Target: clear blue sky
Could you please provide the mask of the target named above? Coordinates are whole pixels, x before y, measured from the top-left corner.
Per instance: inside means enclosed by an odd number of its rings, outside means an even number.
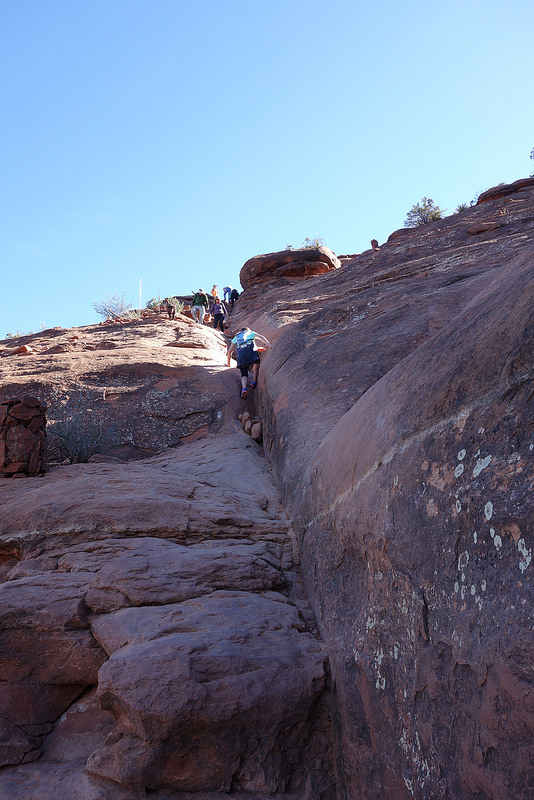
[[[141,278],[143,307],[149,298],[238,283],[240,267],[253,255],[302,245],[306,237],[321,237],[337,254],[358,253],[402,226],[410,207],[426,195],[449,213],[491,186],[528,176],[534,169],[529,156],[534,143],[533,65],[534,3],[530,0],[450,0],[446,2],[379,0],[0,0],[1,136],[0,266],[1,284],[0,339],[9,332],[84,325],[100,321],[91,304],[117,292],[138,307]]]

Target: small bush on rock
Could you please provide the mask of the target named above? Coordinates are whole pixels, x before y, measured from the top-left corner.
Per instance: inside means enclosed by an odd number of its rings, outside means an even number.
[[[116,439],[116,428],[103,418],[97,408],[97,402],[101,402],[102,398],[100,392],[77,386],[69,394],[53,393],[48,404],[48,436],[47,445],[49,461],[63,461],[67,459],[72,463],[84,463],[97,453],[101,453],[114,444]]]
[[[434,202],[431,198],[423,197],[421,201],[413,206],[408,213],[404,223],[405,227],[417,227],[441,219],[444,212]]]
[[[125,301],[123,294],[116,293],[110,297],[109,296],[98,302],[93,303],[92,306],[98,315],[101,316],[105,319],[111,319],[129,316],[131,317],[132,304]]]

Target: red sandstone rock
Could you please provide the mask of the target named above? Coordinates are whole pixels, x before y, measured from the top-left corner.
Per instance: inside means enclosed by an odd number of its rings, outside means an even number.
[[[238,782],[244,791],[278,791],[283,777],[272,761],[283,747],[299,752],[306,723],[303,709],[309,708],[324,682],[322,650],[314,638],[298,631],[303,627],[294,609],[282,596],[266,598],[246,593],[216,592],[207,597],[180,605],[122,610],[102,618],[93,627],[96,636],[111,656],[99,676],[100,704],[113,714],[121,736],[88,759],[88,771],[133,787],[156,788],[161,785],[189,791],[227,791]],[[244,740],[256,743],[248,758],[243,749]],[[191,741],[202,742],[202,749],[191,749]],[[147,670],[153,678],[148,686],[143,677]]]
[[[474,236],[478,234],[495,230],[501,227],[503,223],[495,221],[493,222],[480,222],[476,224],[469,227],[466,232],[470,235]]]
[[[486,191],[480,194],[477,201],[477,204],[481,204],[511,195],[523,189],[528,189],[534,186],[534,177],[521,179],[509,184],[501,184]]]
[[[260,421],[253,423],[250,432],[250,434],[253,439],[257,441],[260,441],[262,437],[262,425]]]
[[[44,472],[46,468],[45,437],[45,431],[46,419],[45,415],[46,407],[39,399],[26,395],[21,399],[13,399],[0,402],[0,470],[5,477],[21,474],[29,476],[35,476]]]
[[[330,740],[334,742],[338,797],[395,800],[436,797],[530,800],[534,734],[529,705],[533,662],[530,575],[532,568],[532,298],[534,251],[534,188],[526,184],[455,216],[391,236],[378,252],[366,251],[332,273],[304,280],[264,274],[244,292],[231,317],[234,328],[248,323],[275,343],[262,360],[260,384],[249,419],[263,418],[264,444],[286,504],[281,505],[259,448],[237,424],[239,372],[223,368],[223,342],[208,336],[203,347],[164,347],[177,339],[173,323],[152,321],[81,330],[77,351],[32,357],[33,376],[18,359],[1,359],[2,382],[7,397],[21,396],[29,384],[78,376],[99,385],[94,363],[96,350],[106,375],[103,412],[131,426],[120,447],[145,448],[150,440],[163,452],[141,462],[59,466],[39,481],[0,480],[0,566],[3,618],[0,667],[8,677],[0,752],[7,761],[29,761],[0,773],[0,797],[47,800],[64,795],[82,800],[134,800],[147,788],[159,800],[217,800],[234,795],[250,799],[333,800]],[[329,728],[323,646],[317,638],[292,555],[292,541],[328,652],[334,725]],[[179,421],[181,446],[163,450],[173,413]],[[84,713],[74,689],[99,698],[112,714],[89,705]],[[504,223],[488,236],[466,236],[466,229],[496,222]],[[31,339],[38,350],[65,335],[57,331]],[[77,745],[69,746],[77,708],[83,718]],[[111,335],[116,346],[108,349],[94,337]],[[96,658],[106,659],[95,678]],[[8,699],[11,682],[19,702]],[[184,419],[195,419],[185,436]]]
[[[133,786],[159,786],[164,777],[170,799],[177,788],[227,784],[230,774],[233,786],[283,796],[277,789],[290,780],[303,787],[312,771],[318,797],[329,797],[330,767],[313,766],[328,750],[327,737],[315,720],[327,718],[327,710],[317,711],[325,695],[324,648],[304,624],[309,612],[292,569],[287,526],[260,449],[240,432],[208,436],[142,462],[77,465],[52,470],[42,482],[0,483],[4,512],[0,520],[0,544],[11,563],[0,586],[0,608],[4,608],[2,651],[16,653],[9,667],[0,661],[6,694],[1,698],[10,744],[3,757],[11,765],[42,755],[40,761],[0,774],[0,796],[13,785],[34,786],[35,774],[51,788],[78,780],[84,798],[132,799]],[[110,738],[105,746],[98,730],[83,733],[85,759],[68,753],[63,739],[60,766],[51,743],[62,727],[59,719],[85,690],[97,685],[105,707],[123,709],[106,728]],[[210,703],[189,707],[187,726],[182,688],[191,685],[193,693],[211,691]],[[147,739],[142,730],[135,734],[123,699],[127,697],[135,725],[147,714],[161,733]],[[122,637],[124,612],[139,612],[135,635],[126,642]],[[95,671],[111,653],[113,661],[107,671]],[[187,752],[190,735],[196,739],[194,760]],[[91,757],[92,778],[87,775],[85,761]],[[180,674],[191,676],[185,684],[176,682]],[[204,603],[207,613],[197,617]],[[110,538],[111,529],[121,538]]]
[[[28,354],[29,355],[34,353],[34,350],[28,345],[22,345],[18,347],[11,351],[11,355],[24,355]]]
[[[264,443],[295,524],[305,578],[330,655],[336,692],[339,795],[384,800],[437,797],[529,798],[533,774],[529,753],[534,745],[534,727],[523,698],[533,685],[528,666],[533,660],[530,578],[534,546],[531,489],[533,481],[531,370],[534,269],[534,188],[525,186],[513,195],[514,213],[497,229],[494,217],[507,198],[498,198],[453,217],[391,237],[370,262],[361,255],[336,273],[286,288],[283,309],[275,303],[280,288],[262,286],[262,312],[254,311],[254,287],[243,294],[232,321],[237,326],[243,320],[276,342],[262,366],[262,406],[265,415]],[[492,237],[466,239],[466,227],[492,225]]]
[[[240,281],[244,290],[257,281],[282,277],[307,277],[325,273],[338,268],[340,264],[339,260],[331,250],[324,246],[314,248],[307,248],[296,250],[288,250],[256,256],[245,263],[240,271]]]

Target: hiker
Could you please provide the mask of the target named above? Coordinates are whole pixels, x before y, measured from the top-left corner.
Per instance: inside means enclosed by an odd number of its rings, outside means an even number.
[[[216,285],[213,285],[211,292],[212,299],[213,297],[214,299],[217,295],[218,297],[218,289]]]
[[[168,316],[170,320],[175,319],[176,314],[176,310],[174,305],[171,301],[170,298],[167,298],[166,303],[166,310],[168,314]]]
[[[270,348],[271,344],[265,337],[253,331],[249,327],[244,327],[239,332],[232,340],[227,352],[227,366],[231,367],[231,358],[234,353],[241,376],[241,398],[247,399],[247,390],[249,367],[252,367],[253,378],[249,385],[252,389],[256,388],[258,377],[260,362],[260,358],[256,342],[258,340],[267,347]]]
[[[226,302],[230,302],[230,298],[232,290],[232,286],[225,286],[223,289],[223,301]]]
[[[214,322],[213,321],[213,326],[216,330],[218,326],[221,332],[224,332],[223,321],[224,323],[224,307],[220,300],[219,296],[215,296],[212,304],[210,309],[210,313],[212,314]]]
[[[235,303],[239,296],[238,292],[234,287],[231,291],[230,295],[230,299],[232,310],[233,308]]]
[[[207,310],[209,306],[208,298],[201,287],[194,295],[192,301],[192,313],[195,323],[202,324]]]

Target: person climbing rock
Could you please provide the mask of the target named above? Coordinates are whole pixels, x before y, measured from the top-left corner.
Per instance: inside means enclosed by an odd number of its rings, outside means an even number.
[[[233,287],[229,286],[225,286],[224,288],[223,286],[223,301],[226,302],[230,302],[230,298],[232,290]]]
[[[224,327],[223,327],[225,311],[224,307],[220,300],[219,296],[215,296],[211,305],[210,312],[213,317],[213,326],[216,330],[219,326],[221,332],[224,332]]]
[[[192,315],[195,322],[202,324],[207,310],[209,306],[208,298],[203,289],[201,288],[194,295],[192,301]]]
[[[231,291],[230,296],[231,308],[233,309],[234,305],[236,301],[239,297],[239,292],[234,287]]]
[[[241,398],[247,399],[247,391],[249,368],[252,367],[253,378],[250,384],[250,388],[255,388],[257,384],[260,362],[260,358],[256,341],[257,340],[262,343],[265,347],[270,348],[272,344],[263,336],[253,331],[249,327],[244,327],[239,332],[231,341],[227,354],[227,366],[231,367],[231,359],[234,354],[241,374]]]
[[[176,315],[176,309],[174,304],[169,297],[166,300],[166,309],[169,319],[175,319]]]

